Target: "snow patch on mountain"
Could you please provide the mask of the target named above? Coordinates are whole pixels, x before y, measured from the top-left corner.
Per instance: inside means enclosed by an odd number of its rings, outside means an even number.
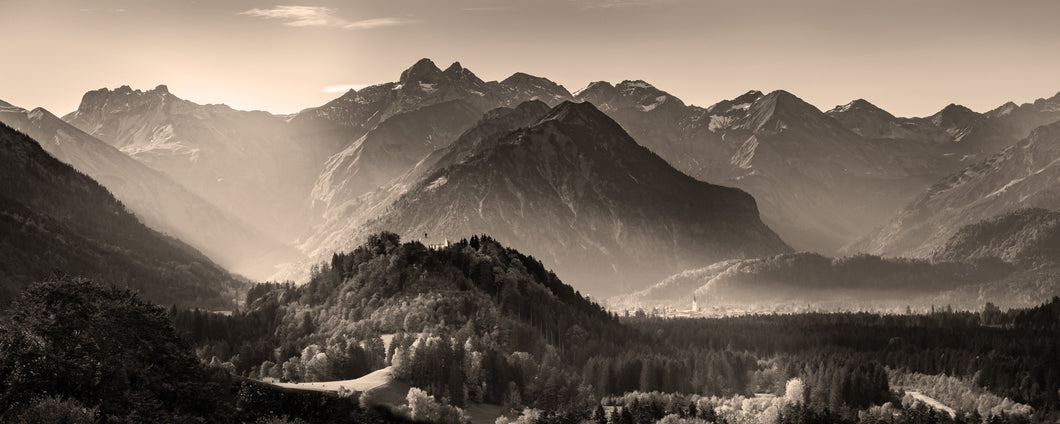
[[[425,191],[432,191],[437,189],[442,186],[448,182],[448,175],[444,175],[436,179],[426,186]]]

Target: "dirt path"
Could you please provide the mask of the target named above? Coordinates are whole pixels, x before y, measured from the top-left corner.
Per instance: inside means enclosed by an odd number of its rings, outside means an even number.
[[[915,391],[907,391],[906,393],[915,399],[926,404],[934,409],[947,412],[952,417],[956,418],[956,411],[935,399],[922,393]]]
[[[393,381],[392,367],[386,367],[356,379],[320,382],[290,383],[268,382],[279,387],[302,390],[323,391],[328,391],[337,392],[342,386],[346,389],[364,392],[386,384]]]

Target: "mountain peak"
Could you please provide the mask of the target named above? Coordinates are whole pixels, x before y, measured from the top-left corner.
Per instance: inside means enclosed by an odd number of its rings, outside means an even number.
[[[775,132],[796,124],[801,125],[813,122],[821,123],[821,117],[831,120],[814,106],[787,91],[781,90],[776,90],[762,97],[753,103],[748,110],[748,128],[755,131],[768,128]]]
[[[513,85],[525,83],[532,83],[536,82],[549,81],[545,78],[536,76],[521,72],[516,72],[507,78],[501,81],[501,84],[508,85]]]
[[[786,102],[803,102],[802,100],[793,94],[787,91],[782,89],[778,89],[764,96],[766,98],[770,98],[774,99],[779,102],[781,101]]]
[[[753,103],[759,99],[763,96],[763,92],[756,90],[751,90],[736,98],[730,101],[734,104]]]
[[[986,113],[987,116],[993,117],[997,117],[1009,115],[1020,107],[1012,101],[1008,101],[1000,106]]]
[[[647,89],[649,88],[654,89],[654,86],[642,80],[624,80],[616,86],[616,88],[627,89],[633,89],[640,88]]]
[[[606,81],[597,81],[589,83],[586,87],[573,93],[575,97],[580,97],[586,94],[590,94],[595,92],[606,91],[611,91],[615,89],[613,85]]]
[[[979,114],[964,106],[951,103],[937,113],[930,117],[931,121],[936,125],[948,125],[953,124],[962,126],[980,117]]]
[[[404,83],[427,82],[435,82],[443,75],[443,71],[438,68],[431,59],[425,58],[419,60],[409,68],[402,72],[400,78],[400,82]]]
[[[564,101],[552,109],[542,120],[542,122],[552,120],[563,123],[567,123],[588,124],[602,119],[607,120],[611,120],[608,116],[599,110],[596,106],[589,102],[584,102]]]
[[[952,103],[944,107],[940,112],[936,113],[940,115],[955,114],[961,114],[965,115],[974,114],[978,114],[967,107]]]
[[[153,91],[162,94],[169,94],[169,91],[167,86],[163,84],[159,84],[161,85],[157,85]]]
[[[444,73],[449,74],[454,73],[452,74],[457,74],[461,73],[464,69],[460,63],[459,61],[454,61],[444,72]]]
[[[820,114],[820,110],[791,93],[784,90],[776,90],[761,97],[755,101],[755,105],[760,105],[772,109],[781,109],[786,111],[803,113],[812,111]]]
[[[847,113],[877,114],[894,119],[893,115],[864,99],[859,98],[844,105],[838,105],[834,108],[828,111],[827,114],[832,115],[837,115]]]
[[[837,112],[844,112],[853,110],[866,109],[875,109],[876,107],[865,99],[860,98],[852,101],[844,105],[838,105],[830,111]]]

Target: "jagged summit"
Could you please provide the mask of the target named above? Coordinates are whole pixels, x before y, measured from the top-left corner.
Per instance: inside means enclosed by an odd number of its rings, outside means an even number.
[[[839,113],[855,111],[884,111],[865,99],[860,98],[852,101],[844,105],[838,105],[826,113],[832,114],[833,113]]]
[[[731,100],[722,100],[706,109],[707,114],[712,115],[724,115],[741,114],[751,104],[763,97],[763,92],[756,90],[751,90]]]
[[[748,121],[746,127],[752,130],[759,130],[767,128],[777,131],[794,124],[807,124],[818,121],[824,116],[822,112],[814,106],[804,101],[800,98],[784,90],[776,90],[762,97],[753,103],[748,110]]]
[[[880,121],[893,121],[897,119],[894,115],[864,99],[856,99],[844,105],[839,105],[825,113],[829,115],[837,118],[849,115],[856,115],[870,119],[874,119]]]
[[[503,104],[507,106],[514,106],[524,101],[538,99],[550,105],[556,105],[560,102],[574,98],[570,92],[562,86],[546,78],[535,76],[521,72],[517,72],[500,82],[501,96],[504,97]]]
[[[606,81],[597,81],[590,83],[585,87],[573,93],[574,96],[579,98],[585,95],[590,94],[594,92],[605,91],[611,92],[616,88],[612,84]]]
[[[425,58],[419,60],[409,68],[402,72],[399,82],[404,83],[430,83],[437,82],[443,75],[443,71],[436,66],[430,59]]]
[[[962,105],[951,103],[935,114],[931,118],[940,117],[947,118],[965,116],[978,116],[979,114]]]
[[[630,92],[634,91],[638,89],[655,89],[654,86],[642,80],[625,80],[615,86],[615,87],[622,91],[626,92]]]
[[[964,106],[951,103],[928,119],[936,126],[945,127],[951,126],[958,127],[965,127],[981,117],[981,115]]]
[[[444,72],[444,73],[449,74],[458,74],[464,71],[464,69],[460,63],[459,61],[454,61]]]
[[[761,91],[755,90],[750,90],[744,94],[735,98],[736,99],[731,100],[734,104],[751,103],[755,102],[759,99],[764,95]]]

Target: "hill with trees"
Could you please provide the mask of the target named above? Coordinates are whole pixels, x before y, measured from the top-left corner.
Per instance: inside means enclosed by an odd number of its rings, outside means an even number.
[[[982,394],[982,400],[961,405],[954,422],[974,422],[981,410],[990,413],[996,422],[1049,422],[1057,413],[1055,380],[1055,326],[1042,325],[1056,316],[1052,305],[1020,311],[944,312],[918,315],[838,314],[755,315],[712,319],[666,319],[638,315],[623,317],[607,312],[558,279],[537,260],[506,247],[487,236],[476,236],[447,247],[429,248],[415,241],[402,243],[394,233],[371,235],[365,243],[314,268],[308,285],[263,284],[247,292],[247,309],[231,316],[171,309],[176,328],[192,343],[199,358],[247,378],[298,382],[352,379],[388,366],[398,380],[423,392],[415,397],[468,410],[490,403],[511,411],[504,422],[537,423],[568,422],[761,422],[776,423],[839,422],[934,422],[945,414],[905,396],[895,383],[942,396],[966,390]],[[835,264],[835,272],[854,265]],[[451,422],[466,422],[455,412]],[[790,269],[766,267],[782,273]]]

